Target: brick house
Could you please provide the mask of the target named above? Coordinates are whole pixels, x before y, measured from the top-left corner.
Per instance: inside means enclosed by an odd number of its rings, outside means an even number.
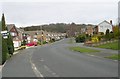
[[[20,36],[19,38],[19,33],[15,25],[13,24],[7,24],[7,26],[6,24],[8,31],[11,35],[13,39],[14,48],[15,47],[20,47],[21,45],[21,41],[22,43]]]
[[[86,29],[86,34],[91,35],[93,35],[93,31],[94,31],[92,26],[87,26]]]

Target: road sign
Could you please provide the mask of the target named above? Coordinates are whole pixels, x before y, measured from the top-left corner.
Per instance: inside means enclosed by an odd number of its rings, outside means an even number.
[[[5,31],[1,31],[1,33],[3,37],[3,38],[7,39],[8,37],[8,31],[6,29]]]

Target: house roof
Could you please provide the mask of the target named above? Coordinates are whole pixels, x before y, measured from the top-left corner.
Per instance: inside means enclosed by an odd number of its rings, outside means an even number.
[[[9,32],[14,26],[15,28],[15,25],[13,24],[7,24],[6,26]]]
[[[20,32],[25,32],[23,29],[17,28],[17,31]]]
[[[99,25],[105,22],[111,25],[112,25],[112,24],[105,20],[103,21],[102,22],[97,25]]]

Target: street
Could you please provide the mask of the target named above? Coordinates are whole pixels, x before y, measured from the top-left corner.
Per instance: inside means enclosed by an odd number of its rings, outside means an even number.
[[[39,46],[23,50],[19,51],[19,53],[10,58],[7,62],[3,68],[2,72],[2,76],[5,77],[118,77],[118,62],[108,59],[91,56],[81,53],[72,51],[67,48],[70,46],[74,46],[74,44],[70,44],[68,43],[69,39],[63,39],[61,40],[56,42],[52,44],[48,44],[41,46]]]

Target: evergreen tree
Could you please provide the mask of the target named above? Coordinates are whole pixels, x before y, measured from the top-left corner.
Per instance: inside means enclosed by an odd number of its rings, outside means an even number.
[[[0,66],[2,63],[2,37],[1,33],[0,34]],[[1,27],[2,29],[1,20],[0,22],[0,32],[1,32]]]
[[[7,44],[8,46],[9,54],[13,55],[14,49],[14,47],[12,37],[9,32],[8,34]]]
[[[8,51],[9,53],[8,49],[7,44],[4,38],[2,36],[2,64],[4,64],[5,60],[6,62]],[[1,35],[1,34],[0,33],[0,35]]]
[[[9,54],[13,54],[14,50],[13,41],[11,36],[9,32],[8,34],[8,38],[6,39],[4,39],[7,44],[6,46],[9,51]],[[6,27],[4,14],[2,14],[2,19],[1,24],[2,22],[2,31],[7,30],[7,27]]]
[[[2,21],[1,19],[2,25],[2,31],[7,30],[5,22],[5,18],[3,13],[2,16]]]
[[[105,36],[106,40],[110,40],[109,35],[110,37],[110,32],[108,28],[106,31],[106,32]]]

